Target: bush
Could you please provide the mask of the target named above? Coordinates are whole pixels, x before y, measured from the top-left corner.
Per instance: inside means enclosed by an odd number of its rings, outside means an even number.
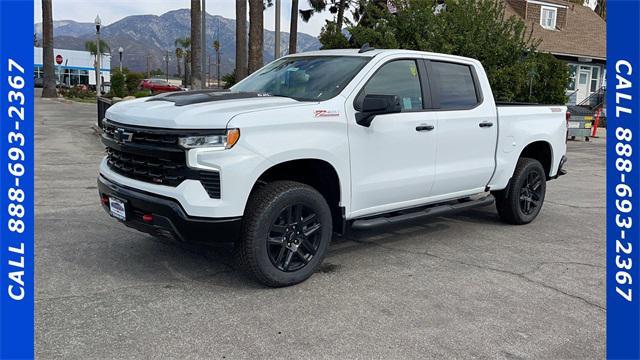
[[[116,71],[111,77],[111,92],[114,94],[112,95],[123,98],[122,97],[126,96],[125,79],[125,78],[124,74],[123,74],[118,71]]]
[[[138,87],[140,83],[140,81],[144,79],[144,75],[140,73],[131,72],[126,75],[126,84],[127,94],[132,95],[139,91]]]
[[[147,90],[142,90],[138,91],[133,94],[136,98],[147,97],[152,95],[151,91]]]
[[[61,88],[59,93],[66,98],[87,99],[92,99],[96,97],[96,93],[94,91],[90,91],[86,85],[76,85],[70,88]]]
[[[224,84],[224,88],[227,89],[234,85],[235,85],[236,82],[235,69],[234,72],[224,75],[223,75],[221,79]]]

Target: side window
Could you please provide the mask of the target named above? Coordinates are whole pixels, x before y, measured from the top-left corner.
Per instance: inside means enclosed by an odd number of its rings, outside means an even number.
[[[369,80],[360,93],[358,101],[362,101],[366,95],[372,94],[379,95],[397,95],[400,99],[402,107],[402,111],[423,110],[422,93],[416,60],[396,60],[383,65]]]
[[[473,75],[469,66],[460,64],[432,61],[431,64],[432,73],[430,78],[439,88],[440,109],[446,109],[465,108],[472,107],[478,103],[478,99],[474,82]]]

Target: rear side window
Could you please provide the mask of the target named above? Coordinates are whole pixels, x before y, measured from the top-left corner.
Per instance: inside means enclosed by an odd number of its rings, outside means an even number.
[[[469,108],[475,106],[478,102],[478,98],[472,72],[469,66],[460,64],[431,61],[431,67],[432,71],[430,75],[432,81],[438,89],[440,104],[439,109],[450,109]]]

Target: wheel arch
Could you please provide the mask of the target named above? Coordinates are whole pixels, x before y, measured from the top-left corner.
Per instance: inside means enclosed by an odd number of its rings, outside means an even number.
[[[548,181],[551,175],[553,160],[553,149],[552,144],[545,140],[538,140],[530,143],[524,147],[519,156],[518,159],[523,158],[529,158],[537,160],[541,163],[545,171],[546,177]]]
[[[259,188],[264,184],[278,180],[288,180],[303,183],[312,187],[318,191],[324,197],[328,204],[332,214],[333,224],[334,231],[343,234],[346,225],[345,216],[345,211],[342,197],[345,193],[338,172],[334,166],[326,160],[315,158],[303,158],[283,161],[272,165],[261,173],[253,185],[249,197]]]

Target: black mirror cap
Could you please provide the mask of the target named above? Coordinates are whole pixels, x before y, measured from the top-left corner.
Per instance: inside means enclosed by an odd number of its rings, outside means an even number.
[[[362,126],[369,127],[374,117],[377,115],[392,113],[399,113],[402,109],[399,97],[396,95],[384,95],[370,94],[365,96],[360,107],[360,111],[356,115],[356,122]]]

